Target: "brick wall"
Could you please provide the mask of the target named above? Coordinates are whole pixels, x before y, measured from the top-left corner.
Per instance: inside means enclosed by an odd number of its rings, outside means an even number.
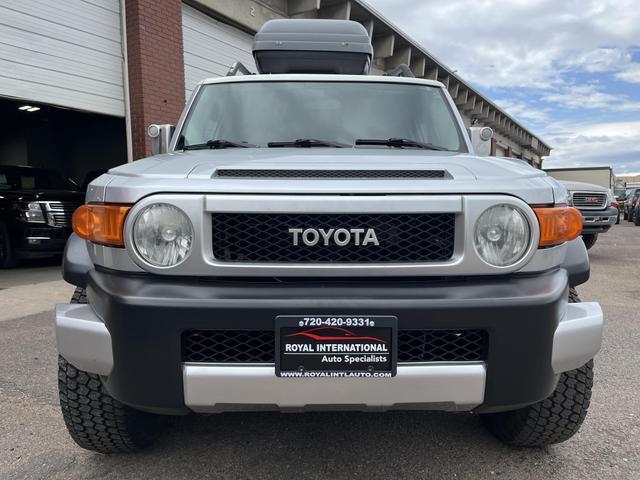
[[[149,124],[176,123],[185,103],[185,96],[181,0],[126,0],[126,25],[132,136],[133,158],[138,159],[151,154],[150,141],[145,133]]]

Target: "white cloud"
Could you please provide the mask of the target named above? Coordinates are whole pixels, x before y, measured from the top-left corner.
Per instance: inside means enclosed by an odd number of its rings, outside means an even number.
[[[569,60],[566,64],[571,67],[575,67],[586,71],[595,73],[616,71],[620,69],[623,65],[627,65],[632,62],[632,57],[630,52],[626,49],[609,47],[607,48],[598,48],[594,50],[579,53],[576,57]]]
[[[605,71],[608,67],[620,72],[620,79],[626,81],[638,81],[638,64],[631,62],[629,49],[640,44],[640,9],[636,0],[450,0],[368,0],[434,54],[459,71],[463,77],[486,87],[525,87],[546,89],[565,83],[563,73],[570,68],[582,68],[591,71]]]
[[[640,63],[630,63],[623,69],[622,69],[615,74],[615,77],[620,80],[630,83],[640,83]]]
[[[572,109],[595,109],[607,111],[619,112],[640,111],[640,102],[633,101],[624,95],[616,95],[600,91],[595,84],[585,84],[581,85],[572,85],[559,88],[555,93],[548,93],[542,96],[542,100]]]
[[[597,73],[612,72],[617,79],[630,83],[640,83],[640,63],[634,62],[630,48],[626,48],[606,47],[607,48],[599,48],[591,51],[583,52],[568,62],[566,66],[582,70],[586,72]]]
[[[638,158],[640,158],[640,121],[633,121],[629,122],[577,123],[559,123],[551,125],[546,129],[545,136],[554,147],[552,154],[544,163],[544,167],[609,165],[613,166],[616,174],[630,173],[638,170]]]
[[[510,115],[515,118],[527,120],[535,124],[543,124],[549,120],[548,109],[533,108],[524,102],[507,99],[494,100],[496,104]]]

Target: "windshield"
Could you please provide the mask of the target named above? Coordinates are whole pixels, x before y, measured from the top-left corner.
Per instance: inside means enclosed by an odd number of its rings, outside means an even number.
[[[43,169],[14,167],[0,167],[0,190],[78,190],[77,186],[65,178],[57,172]]]
[[[292,142],[299,139],[317,139],[354,146],[356,139],[378,139],[401,138],[436,145],[444,150],[465,151],[464,143],[453,113],[440,88],[424,85],[370,82],[312,82],[267,81],[257,82],[212,84],[203,86],[182,130],[181,146],[202,144],[215,139],[246,143],[264,147],[271,142]],[[360,148],[381,148],[369,146]]]

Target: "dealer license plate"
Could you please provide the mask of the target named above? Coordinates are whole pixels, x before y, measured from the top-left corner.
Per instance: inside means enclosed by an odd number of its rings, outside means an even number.
[[[282,377],[366,377],[393,377],[396,373],[397,317],[393,316],[312,315],[308,316],[277,316],[276,321],[276,375]]]

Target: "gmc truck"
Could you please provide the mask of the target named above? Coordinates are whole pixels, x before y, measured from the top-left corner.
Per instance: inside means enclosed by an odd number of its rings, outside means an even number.
[[[620,214],[618,207],[613,205],[615,203],[615,199],[608,189],[593,184],[578,182],[560,181],[567,189],[569,193],[569,204],[579,209],[583,216],[583,223],[582,238],[587,249],[591,249],[596,242],[599,234],[608,232],[614,224],[618,223]]]
[[[366,30],[356,22],[321,20],[273,20],[256,35],[254,51],[258,75],[237,64],[227,77],[201,81],[176,126],[150,126],[157,155],[112,169],[90,184],[85,205],[76,210],[64,260],[64,279],[78,287],[70,303],[56,306],[60,404],[68,432],[80,447],[103,453],[129,452],[149,445],[163,429],[167,416],[235,411],[385,410],[404,409],[476,413],[497,437],[510,445],[543,446],[567,440],[579,430],[589,407],[593,377],[593,358],[601,347],[603,313],[598,303],[580,302],[575,288],[589,279],[589,258],[581,240],[582,216],[569,202],[566,189],[543,172],[521,163],[488,157],[491,129],[465,126],[446,87],[437,81],[413,78],[405,65],[385,77],[367,75],[373,52]]]

